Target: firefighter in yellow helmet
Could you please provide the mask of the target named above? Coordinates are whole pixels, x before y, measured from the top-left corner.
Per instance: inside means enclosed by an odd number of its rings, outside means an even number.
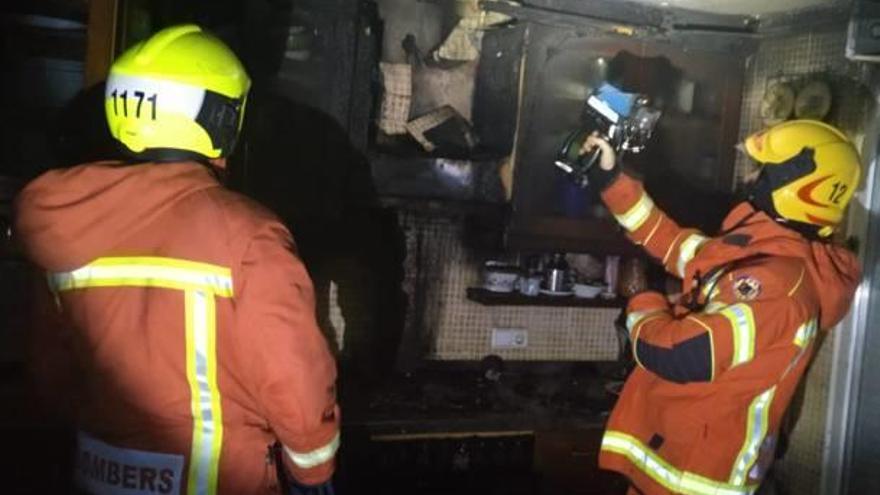
[[[44,382],[55,386],[46,395],[58,398],[68,395],[79,430],[76,478],[81,489],[87,493],[276,494],[290,475],[299,492],[328,490],[339,440],[339,414],[335,399],[335,363],[315,320],[312,283],[297,255],[291,235],[272,213],[255,203],[222,187],[214,172],[222,168],[238,137],[250,81],[239,60],[222,42],[193,24],[166,28],[123,53],[113,64],[106,85],[105,108],[109,130],[129,159],[91,163],[48,172],[30,183],[16,200],[16,225],[27,254],[49,277],[34,292],[40,323],[35,330],[35,366]]]
[[[783,123],[749,136],[744,143],[746,154],[760,166],[760,175],[751,188],[750,199],[755,206],[776,220],[811,237],[828,237],[843,218],[844,210],[855,192],[860,176],[860,161],[858,153],[845,135],[837,129],[820,121],[808,120],[796,120]]]
[[[683,283],[683,296],[671,303],[664,294],[644,289],[628,301],[626,324],[637,366],[628,378],[609,419],[601,447],[600,466],[627,475],[637,493],[648,495],[674,493],[748,495],[758,489],[774,460],[784,414],[816,348],[817,335],[832,328],[846,314],[860,278],[859,264],[852,252],[832,244],[827,238],[844,218],[844,211],[857,187],[860,173],[859,156],[851,142],[838,130],[820,121],[798,120],[778,125],[746,138],[745,149],[761,168],[746,200],[729,213],[718,236],[709,237],[694,229],[682,228],[657,207],[637,180],[620,171],[611,147],[595,135],[587,140],[583,152],[601,147],[600,165],[591,169],[591,185],[600,189],[602,198],[629,236]]]
[[[242,124],[245,100],[250,86],[250,79],[234,53],[218,39],[203,32],[196,25],[184,25],[160,31],[148,40],[126,51],[112,65],[105,89],[105,110],[111,135],[125,147],[129,154],[142,158],[159,160],[189,158],[205,160],[224,158],[231,152]]]

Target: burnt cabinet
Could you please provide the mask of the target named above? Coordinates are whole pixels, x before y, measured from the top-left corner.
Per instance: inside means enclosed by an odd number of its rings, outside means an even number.
[[[630,172],[643,178],[647,189],[657,203],[682,224],[714,231],[729,205],[729,193],[733,182],[734,146],[738,135],[744,60],[742,53],[710,51],[656,39],[638,39],[611,35],[588,29],[563,28],[532,24],[528,28],[519,133],[516,145],[512,217],[508,229],[508,247],[520,249],[631,253],[637,250],[623,235],[593,189],[581,190],[552,164],[566,135],[579,127],[583,103],[591,90],[603,81],[612,80],[624,90],[648,94],[663,107],[664,113],[656,129],[653,141],[644,153],[623,158]]]
[[[534,460],[533,468],[540,480],[540,494],[595,495],[613,495],[626,493],[628,485],[626,479],[616,473],[599,469],[598,460],[603,431],[601,427],[587,429],[564,429],[541,431],[535,433]]]

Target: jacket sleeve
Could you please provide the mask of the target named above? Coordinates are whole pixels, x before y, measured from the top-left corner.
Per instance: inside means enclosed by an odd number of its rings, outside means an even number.
[[[629,302],[627,324],[634,355],[638,365],[669,381],[680,383],[711,381],[728,369],[747,362],[753,358],[756,350],[756,323],[755,312],[761,302],[739,303],[717,307],[706,312],[692,313],[678,317],[674,315],[664,295],[656,292],[644,292],[633,297]]]
[[[64,421],[73,420],[79,385],[80,369],[75,358],[71,326],[64,317],[46,282],[45,274],[34,268],[28,280],[30,295],[28,299],[26,353],[27,370],[33,395],[45,411]]]
[[[680,278],[684,277],[686,266],[694,257],[698,251],[709,239],[697,230],[682,228],[655,205],[652,199],[645,191],[641,183],[624,173],[618,173],[604,189],[601,195],[603,200],[616,219],[626,231],[631,240],[642,247],[653,257],[661,261],[667,271]]]
[[[316,485],[329,480],[334,470],[335,454],[338,448],[340,412],[335,399],[336,367],[326,341],[316,322],[313,286],[303,264],[294,253],[293,241],[285,227],[273,222],[262,228],[251,241],[241,265],[240,282],[236,281],[236,349],[247,386],[253,393],[271,428],[283,446],[288,470],[301,484]]]

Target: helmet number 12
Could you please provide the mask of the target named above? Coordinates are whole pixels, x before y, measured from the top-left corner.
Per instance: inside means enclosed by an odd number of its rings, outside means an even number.
[[[838,205],[843,196],[848,189],[847,185],[839,182],[837,182],[832,185],[833,188],[829,198],[830,201],[836,205]]]
[[[137,101],[134,114],[135,118],[140,118],[144,99],[151,104],[150,119],[156,120],[157,93],[155,93],[148,97],[143,91],[133,91],[133,100],[136,99]],[[113,99],[113,110],[115,115],[119,115],[118,100],[121,100],[122,113],[124,117],[128,117],[128,90],[119,93],[115,88],[110,94]]]

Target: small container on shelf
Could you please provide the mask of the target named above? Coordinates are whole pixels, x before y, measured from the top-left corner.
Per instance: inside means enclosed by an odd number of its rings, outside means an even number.
[[[545,272],[544,285],[542,293],[549,295],[571,295],[571,282],[570,277],[571,275],[568,263],[563,253],[555,253],[548,263]]]
[[[488,261],[484,264],[483,287],[468,287],[466,297],[470,301],[489,306],[535,306],[568,307],[619,308],[625,304],[625,300],[616,296],[613,292],[606,298],[606,286],[601,277],[585,277],[570,266],[563,253],[542,256],[534,255],[518,258],[518,264],[499,261]]]
[[[619,274],[620,256],[614,255],[606,256],[605,269],[605,278],[604,280],[606,288],[600,295],[603,299],[613,299],[619,296],[617,292]]]
[[[518,283],[519,293],[526,296],[537,296],[540,292],[541,288],[542,278],[539,274],[525,274],[519,278]]]
[[[483,281],[483,288],[492,292],[505,293],[513,292],[516,287],[519,276],[520,270],[518,266],[498,261],[487,261],[484,266]]]
[[[603,279],[605,272],[605,263],[600,259],[588,254],[575,254],[571,253],[565,256],[571,268],[573,283],[572,287],[575,297],[586,299],[592,299],[598,297],[607,287]]]
[[[518,289],[520,294],[527,296],[535,296],[539,295],[543,278],[541,271],[541,261],[540,256],[534,255],[528,255],[523,261],[523,268],[518,283]]]
[[[574,295],[579,298],[583,298],[590,299],[598,297],[606,288],[604,285],[593,284],[583,283],[577,283],[573,285]]]

